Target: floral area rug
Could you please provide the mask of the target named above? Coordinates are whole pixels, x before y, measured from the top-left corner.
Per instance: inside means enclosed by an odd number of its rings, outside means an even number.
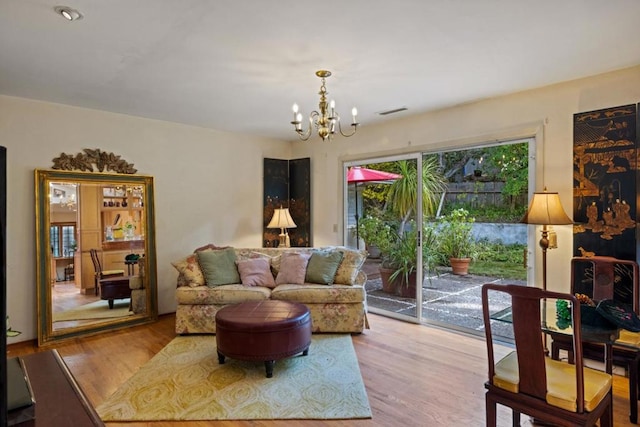
[[[106,319],[122,317],[126,317],[134,314],[129,310],[130,300],[128,299],[121,300],[115,300],[113,309],[109,308],[107,300],[100,300],[71,309],[53,313],[53,322],[77,320],[102,319]]]
[[[218,363],[215,336],[208,335],[178,336],[156,355],[104,402],[96,408],[103,421],[233,420],[262,419],[338,419],[371,418],[371,411],[350,335],[333,335],[317,334],[312,336],[312,343],[307,356],[298,355],[287,359],[276,361],[272,378],[266,378],[264,363],[240,361],[228,358],[223,366]]]

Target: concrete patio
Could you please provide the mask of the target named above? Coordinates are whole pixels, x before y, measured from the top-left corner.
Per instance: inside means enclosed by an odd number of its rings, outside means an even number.
[[[527,285],[525,281],[507,280],[501,278],[471,275],[461,276],[451,274],[448,269],[443,269],[439,275],[429,277],[424,280],[422,288],[422,315],[425,322],[455,329],[462,329],[472,333],[483,334],[484,330],[482,316],[481,289],[483,284],[488,283]],[[370,308],[416,317],[416,300],[412,298],[404,298],[383,291],[379,272],[380,260],[368,258],[363,268],[368,278],[365,288],[367,292],[367,303]],[[501,295],[491,300],[492,311],[497,311],[509,307],[510,301]],[[498,324],[494,328],[494,332],[507,339],[512,338],[511,328],[509,324]]]

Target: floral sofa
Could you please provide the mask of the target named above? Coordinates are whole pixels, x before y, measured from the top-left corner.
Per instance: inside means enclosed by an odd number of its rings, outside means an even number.
[[[366,251],[359,251],[340,246],[321,248],[224,248],[208,245],[172,264],[178,271],[176,295],[177,302],[176,319],[176,334],[216,333],[215,314],[222,307],[247,301],[255,301],[271,299],[292,301],[305,304],[311,312],[313,333],[361,333],[368,324],[366,317],[366,293],[364,287],[367,275],[360,270],[367,256]]]

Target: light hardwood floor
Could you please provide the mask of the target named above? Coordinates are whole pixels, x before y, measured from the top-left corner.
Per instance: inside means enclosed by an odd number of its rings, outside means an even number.
[[[310,420],[250,421],[123,423],[108,423],[109,426],[136,427],[159,427],[185,425],[193,427],[214,426],[220,427],[327,426],[335,427],[358,426],[366,427],[419,426],[485,426],[484,391],[483,384],[487,376],[486,347],[482,339],[421,325],[410,324],[376,315],[369,314],[371,329],[352,337],[374,417],[369,420],[314,421]],[[93,405],[101,403],[175,336],[173,315],[164,315],[156,323],[72,341],[56,347]],[[628,380],[616,375],[614,383],[614,426],[633,426],[628,419]],[[30,343],[20,343],[9,346],[9,357],[39,351]],[[500,408],[498,426],[510,426],[510,411]],[[532,425],[527,416],[522,418],[524,427]],[[498,352],[509,351],[505,347]]]

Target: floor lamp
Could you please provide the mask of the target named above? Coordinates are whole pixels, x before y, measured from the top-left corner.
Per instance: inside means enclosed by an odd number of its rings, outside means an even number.
[[[542,276],[542,281],[543,289],[547,291],[547,272],[546,253],[549,248],[549,230],[547,227],[551,225],[566,225],[574,223],[567,215],[562,206],[561,201],[557,192],[547,192],[546,187],[543,192],[535,192],[527,212],[520,222],[528,224],[542,225],[542,236],[539,243],[542,250],[542,265],[543,269]]]
[[[290,247],[290,241],[289,236],[287,230],[289,228],[295,228],[297,227],[293,220],[291,216],[288,208],[281,208],[273,210],[275,211],[271,220],[267,226],[267,228],[279,228],[281,229],[279,246],[284,247]]]

